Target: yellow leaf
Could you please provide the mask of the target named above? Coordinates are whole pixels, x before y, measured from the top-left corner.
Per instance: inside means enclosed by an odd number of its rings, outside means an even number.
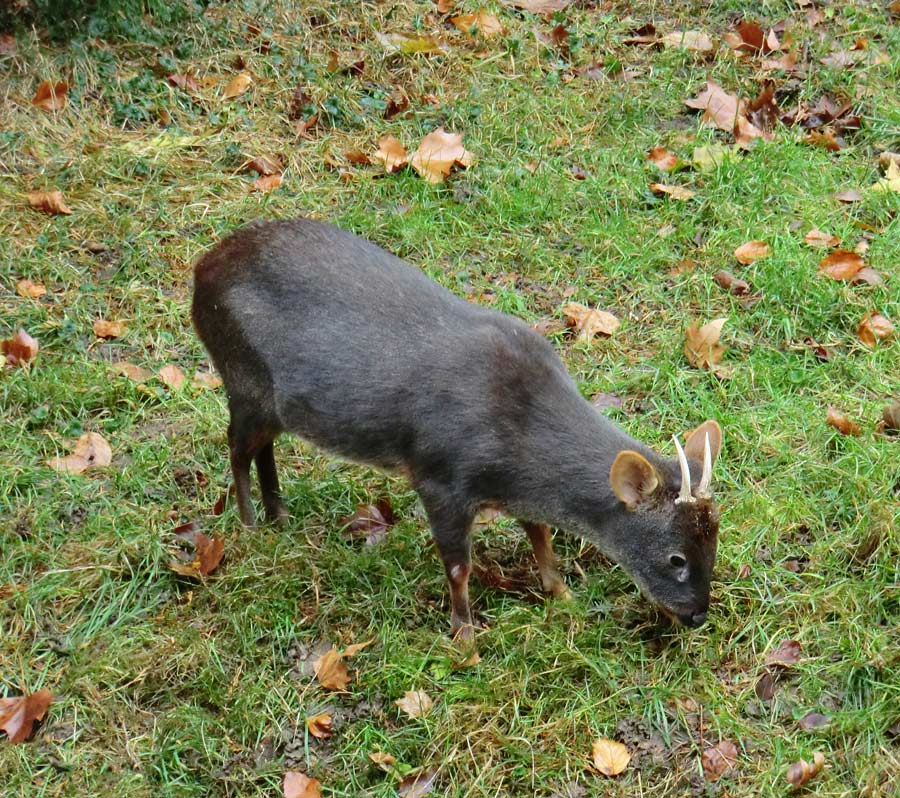
[[[606,738],[599,738],[593,741],[592,752],[592,758],[594,766],[599,772],[607,776],[617,776],[625,770],[631,759],[631,755],[623,744]]]
[[[890,191],[900,193],[900,167],[895,160],[889,160],[885,177],[878,180],[871,186],[871,190],[876,191]]]

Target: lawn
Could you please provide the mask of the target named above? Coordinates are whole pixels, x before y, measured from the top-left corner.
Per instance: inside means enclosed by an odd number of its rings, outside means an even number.
[[[806,795],[892,798],[900,765],[900,439],[881,423],[883,407],[900,399],[900,331],[868,346],[857,333],[864,316],[878,312],[900,328],[900,193],[870,189],[884,174],[883,151],[900,151],[900,12],[886,3],[577,2],[551,15],[466,0],[444,15],[431,1],[162,3],[145,19],[111,15],[61,39],[19,28],[0,42],[0,340],[24,328],[41,346],[35,359],[0,369],[0,697],[49,689],[56,698],[30,740],[15,746],[0,735],[0,783],[5,796],[280,797],[286,770],[319,779],[323,796],[410,796],[409,775],[434,773],[433,796],[782,796],[789,765],[821,751],[826,765],[803,789]],[[244,530],[228,492],[225,395],[192,379],[209,367],[189,319],[192,262],[223,236],[251,219],[300,215],[330,220],[402,256],[460,295],[542,325],[588,397],[608,394],[603,412],[659,451],[673,455],[671,437],[715,417],[726,441],[714,477],[722,519],[710,621],[697,631],[672,627],[642,598],[630,578],[588,545],[559,531],[555,542],[573,602],[543,599],[527,539],[509,518],[487,521],[474,542],[483,577],[471,585],[480,661],[466,663],[450,640],[445,577],[416,496],[403,480],[335,460],[287,436],[275,444],[291,523]],[[745,149],[684,104],[711,81],[752,101],[769,78],[782,113],[802,108],[799,125],[777,119]],[[380,162],[360,163],[389,134],[411,151],[438,126],[461,135],[476,162],[434,186],[409,167],[388,175]],[[203,578],[175,573],[179,526],[188,522],[224,542],[224,561]],[[836,237],[882,279],[873,285],[829,278],[819,267],[828,251],[804,240],[814,228]],[[683,352],[687,328],[720,318],[726,353],[715,371],[691,365]],[[612,335],[581,341],[564,328],[562,307],[572,300],[613,313],[622,323]],[[49,467],[89,431],[103,436],[112,450],[111,464],[72,475]],[[324,650],[370,641],[351,658],[347,691],[328,691],[314,678],[313,663]],[[397,520],[374,545],[348,533],[343,518],[386,497]],[[633,759],[617,778],[602,776],[590,764],[593,739],[623,742]],[[765,55],[728,44],[742,18],[776,30],[779,48]],[[284,180],[273,190],[254,190],[249,160],[276,159]],[[31,103],[41,80],[69,83],[64,107],[48,111]],[[482,9],[498,18],[502,32],[459,30],[448,18]],[[29,192],[60,190],[72,214],[49,214],[29,207]],[[734,763],[717,781],[702,753],[724,741],[736,747]],[[830,127],[808,121],[824,95],[850,108]],[[435,704],[413,719],[394,703],[411,689],[425,691]],[[703,31],[713,48],[692,49],[658,40],[681,30]],[[744,265],[732,253],[747,241],[766,241],[766,256]],[[652,148],[666,147],[681,163],[666,173],[646,159]],[[859,426],[847,436],[825,422],[830,405]],[[332,716],[332,736],[314,737],[305,721],[324,712]],[[712,278],[723,269],[749,283],[737,296]],[[796,641],[796,662],[766,665],[784,641]],[[688,200],[650,190],[653,182],[694,191]],[[239,73],[253,77],[244,91],[228,99],[226,88]],[[125,322],[110,338],[95,333],[96,320]],[[146,369],[135,381],[110,367],[119,361]],[[187,377],[180,387],[158,373],[173,364]],[[718,146],[712,163],[694,163],[696,149]],[[47,289],[25,297],[22,279]]]

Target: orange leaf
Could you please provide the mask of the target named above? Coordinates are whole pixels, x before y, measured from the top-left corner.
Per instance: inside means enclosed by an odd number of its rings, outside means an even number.
[[[294,771],[287,771],[284,776],[283,789],[284,798],[321,798],[321,783],[317,780],[309,777],[302,773]]]
[[[476,13],[457,16],[452,18],[451,21],[457,28],[463,32],[471,35],[473,31],[483,36],[488,37],[502,33],[503,29],[502,25],[497,17],[488,13],[484,10],[481,10]]]
[[[245,93],[252,83],[253,79],[251,75],[245,72],[243,72],[234,76],[227,85],[223,93],[223,99],[232,99]]]
[[[865,315],[859,325],[857,332],[859,338],[867,347],[874,348],[877,340],[882,340],[891,336],[894,331],[894,326],[890,320],[880,313],[874,312]]]
[[[152,377],[152,372],[139,366],[123,361],[118,361],[111,364],[110,368],[115,373],[126,377],[136,383],[144,383]]]
[[[39,350],[39,345],[37,341],[28,334],[25,330],[20,328],[16,334],[11,338],[0,341],[0,350],[5,355],[7,364],[12,365],[21,365],[35,358]]]
[[[17,294],[21,296],[36,299],[46,294],[47,290],[45,286],[41,284],[34,284],[31,280],[23,279],[17,282],[16,287]]]
[[[674,154],[668,150],[662,147],[656,147],[651,149],[647,156],[647,160],[653,163],[662,171],[669,171],[675,168],[679,163],[679,158]]]
[[[372,762],[386,770],[392,765],[396,763],[396,758],[388,753],[384,752],[372,752],[367,755]]]
[[[589,341],[599,334],[609,336],[619,327],[620,322],[613,314],[603,311],[590,308],[580,303],[570,302],[563,307],[563,312],[567,325],[571,327],[576,331],[578,340]]]
[[[83,435],[79,438],[72,454],[62,458],[53,458],[47,461],[47,465],[55,470],[72,474],[79,474],[89,469],[106,467],[111,463],[112,455],[110,447],[104,438],[97,433],[91,432]]]
[[[313,668],[317,679],[325,689],[337,691],[345,691],[350,681],[350,677],[346,665],[343,660],[343,655],[333,648],[332,648],[315,661]]]
[[[92,326],[94,334],[98,337],[107,339],[120,337],[127,329],[126,323],[122,321],[109,321],[98,319],[93,322]]]
[[[67,102],[67,93],[69,86],[66,82],[62,81],[54,83],[45,80],[40,83],[32,100],[32,104],[46,111],[57,111],[63,109]]]
[[[205,371],[206,372],[196,371],[192,379],[193,384],[205,389],[214,390],[222,385],[222,380],[216,375],[211,372]]]
[[[842,435],[861,436],[861,431],[859,426],[845,415],[832,406],[827,407],[826,423],[839,431]]]
[[[399,140],[392,136],[385,136],[379,139],[379,148],[374,154],[374,158],[382,162],[387,173],[395,172],[406,165],[409,160],[407,152]]]
[[[865,265],[863,259],[857,253],[842,249],[837,249],[821,260],[820,268],[823,273],[835,280],[848,280],[854,277]]]
[[[53,215],[69,215],[73,212],[65,203],[62,192],[58,191],[54,191],[46,192],[38,191],[28,193],[28,201],[30,206],[34,209]]]
[[[809,246],[820,248],[830,248],[835,247],[840,243],[840,239],[836,236],[827,233],[817,229],[812,229],[805,235],[804,240]]]
[[[194,549],[193,556],[186,562],[173,561],[168,564],[170,569],[184,576],[195,577],[208,575],[218,567],[224,555],[224,541],[218,538],[210,538],[196,528],[192,521],[177,527],[176,537],[191,544]]]
[[[158,375],[161,382],[169,388],[176,391],[181,389],[185,381],[185,377],[182,371],[176,365],[166,365],[160,369]]]
[[[258,156],[247,162],[246,167],[256,172],[261,176],[267,176],[281,173],[283,168],[278,158],[274,157],[270,158],[266,156]]]
[[[332,734],[332,728],[333,720],[331,714],[327,713],[306,718],[306,725],[309,732],[312,736],[320,739],[329,738]]]
[[[474,156],[462,146],[462,134],[449,133],[440,128],[425,136],[420,143],[418,149],[410,156],[409,163],[414,169],[430,183],[435,184],[442,182],[449,173],[454,165],[468,168],[474,161]]]
[[[623,744],[606,738],[598,738],[593,741],[592,750],[592,759],[594,767],[602,774],[610,777],[617,776],[625,770],[631,759],[631,755]]]
[[[738,247],[734,252],[735,258],[741,263],[745,265],[751,264],[757,260],[768,256],[770,252],[770,247],[765,241],[753,240],[745,243]]]
[[[263,192],[269,192],[274,190],[281,186],[283,182],[283,174],[262,175],[252,183],[251,190]]]
[[[652,191],[670,196],[674,199],[679,200],[687,200],[695,196],[696,192],[680,186],[674,186],[658,183],[651,183],[649,187]]]
[[[42,689],[35,693],[23,696],[4,698],[0,698],[0,730],[5,731],[11,744],[23,743],[31,734],[35,723],[42,720],[54,698],[50,690]]]

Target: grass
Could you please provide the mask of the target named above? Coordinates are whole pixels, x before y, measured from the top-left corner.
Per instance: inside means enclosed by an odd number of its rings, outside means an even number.
[[[17,56],[0,56],[4,102],[0,111],[0,315],[4,339],[22,326],[41,342],[32,366],[1,371],[0,690],[8,696],[47,687],[58,697],[32,742],[16,747],[0,741],[0,782],[9,796],[272,796],[291,767],[322,780],[325,796],[395,796],[398,779],[369,763],[368,752],[389,751],[398,769],[439,768],[437,793],[450,796],[681,795],[783,795],[787,765],[820,749],[829,764],[806,791],[817,796],[894,796],[900,749],[887,730],[900,719],[900,478],[897,440],[874,432],[883,404],[897,398],[900,339],[868,349],[855,336],[860,317],[875,308],[900,323],[898,195],[865,193],[864,201],[844,206],[831,195],[876,181],[875,153],[900,147],[899,61],[841,70],[822,66],[817,59],[864,36],[870,51],[898,53],[899,30],[879,4],[835,4],[815,29],[787,2],[753,6],[763,24],[790,17],[810,68],[799,78],[775,74],[786,105],[832,92],[856,103],[864,124],[839,153],[813,147],[792,127],[707,173],[689,170],[662,177],[698,192],[689,203],[660,199],[647,188],[659,175],[643,161],[650,147],[666,146],[688,160],[694,147],[730,138],[703,126],[681,104],[710,78],[749,97],[759,90],[756,69],[723,47],[714,56],[622,45],[631,30],[652,19],[660,30],[701,27],[716,40],[745,9],[740,3],[578,4],[550,22],[488,2],[506,28],[501,38],[483,41],[445,30],[450,55],[386,57],[373,32],[441,29],[428,3],[362,4],[322,0],[310,5],[216,3],[176,23],[150,17],[126,39],[77,38],[63,47],[20,33]],[[332,460],[287,437],[276,446],[292,527],[243,531],[232,506],[216,517],[211,508],[227,487],[225,396],[189,385],[178,391],[110,376],[109,362],[125,359],[153,370],[174,362],[190,376],[205,357],[188,319],[191,262],[221,236],[251,218],[303,214],[329,219],[397,252],[458,293],[533,321],[557,316],[568,298],[613,311],[624,323],[615,336],[586,345],[553,339],[586,393],[615,392],[625,403],[611,414],[633,434],[668,452],[670,436],[713,416],[724,426],[727,444],[715,476],[723,520],[711,622],[696,632],[663,627],[627,577],[573,537],[556,540],[576,601],[565,605],[472,584],[482,662],[454,671],[443,574],[414,495],[402,481]],[[410,147],[438,124],[463,134],[478,163],[443,186],[431,187],[410,171],[384,177],[376,167],[346,166],[350,180],[325,162],[390,132]],[[852,287],[817,275],[821,253],[801,243],[813,226],[837,234],[850,249],[871,231],[866,261],[888,279],[881,287]],[[175,525],[188,519],[226,540],[226,562],[205,583],[186,581],[169,570]],[[681,352],[686,325],[723,316],[732,378],[723,381],[689,366]],[[375,643],[353,658],[354,678],[346,695],[325,693],[307,672],[310,654],[322,641],[339,646],[372,638]],[[503,520],[477,539],[479,558],[538,584],[524,534]],[[387,491],[400,519],[381,545],[369,548],[343,534],[339,519]],[[86,431],[101,432],[114,449],[110,468],[64,476],[44,465]],[[765,653],[787,638],[799,640],[804,657],[765,702],[755,695]],[[615,782],[589,772],[591,739],[603,735],[622,740],[638,757]],[[600,60],[609,75],[601,80],[570,79],[569,63],[533,37],[562,19],[569,29],[572,64]],[[252,156],[278,153],[285,160],[285,185],[271,194],[252,193],[241,165]],[[715,784],[704,782],[699,755],[722,738],[741,751],[737,769]],[[72,82],[67,109],[48,115],[29,105],[38,81],[66,77]],[[298,83],[321,118],[313,140],[298,138],[286,113]],[[74,214],[49,218],[26,207],[28,190],[62,189]],[[434,712],[416,722],[403,717],[392,702],[409,689],[425,689],[436,701]],[[218,95],[240,57],[255,79],[251,91],[229,103]],[[750,281],[758,301],[742,303],[710,279],[722,267]],[[748,238],[769,241],[771,257],[741,268],[730,253]],[[217,78],[217,86],[189,95],[164,80],[172,71]],[[823,421],[831,403],[859,422],[863,435],[844,438]],[[324,743],[306,735],[305,717],[331,711],[336,734]],[[95,318],[127,320],[125,336],[103,343],[90,330]],[[411,97],[410,112],[384,121],[385,100],[398,85]],[[796,721],[813,709],[833,717],[828,728],[808,733]],[[20,277],[48,286],[40,301],[15,294]],[[365,60],[362,77],[326,68],[333,51],[341,66]],[[162,139],[161,117],[190,142]],[[805,338],[829,347],[829,361],[816,360]],[[697,262],[689,273],[671,273],[684,257]],[[619,67],[640,71],[631,81],[617,77]]]

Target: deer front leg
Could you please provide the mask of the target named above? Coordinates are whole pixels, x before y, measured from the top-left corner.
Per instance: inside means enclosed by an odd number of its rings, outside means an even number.
[[[551,532],[549,526],[542,524],[520,521],[532,545],[539,573],[544,591],[555,597],[567,600],[571,599],[572,595],[559,572],[556,558],[552,546]]]

